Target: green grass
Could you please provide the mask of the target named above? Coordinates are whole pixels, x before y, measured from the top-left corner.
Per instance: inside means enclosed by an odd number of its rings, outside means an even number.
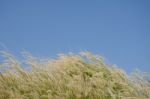
[[[58,59],[52,60],[49,59],[41,60],[31,56],[30,54],[23,54],[26,58],[24,62],[20,62],[16,60],[13,56],[7,53],[3,52],[2,56],[3,55],[6,59],[4,62],[0,63],[0,99],[150,99],[150,91],[149,74],[143,74],[136,72],[131,75],[127,75],[124,71],[113,66],[109,66],[105,64],[103,59],[99,56],[94,55],[88,52],[83,52],[79,54],[75,54],[61,55]],[[23,68],[24,66],[29,69]]]

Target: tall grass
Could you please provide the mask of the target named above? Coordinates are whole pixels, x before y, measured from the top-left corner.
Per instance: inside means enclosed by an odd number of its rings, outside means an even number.
[[[150,83],[148,82],[149,78],[149,74],[140,75],[140,73],[135,73],[131,76],[127,75],[122,70],[115,67],[106,65],[103,59],[99,56],[94,55],[88,52],[83,52],[79,54],[60,55],[58,59],[52,60],[40,60],[33,57],[29,54],[23,54],[26,58],[25,62],[20,62],[16,60],[13,56],[7,53],[3,52],[3,56],[7,59],[0,64],[0,99],[150,99]]]

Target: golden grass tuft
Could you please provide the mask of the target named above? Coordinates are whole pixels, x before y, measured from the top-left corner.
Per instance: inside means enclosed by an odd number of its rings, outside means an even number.
[[[26,60],[24,63],[18,61],[11,55],[7,53],[3,52],[3,56],[5,56],[6,60],[0,64],[0,99],[150,99],[150,89],[149,74],[141,75],[138,73],[134,73],[134,75],[130,76],[126,74],[122,70],[115,67],[106,65],[101,57],[92,54],[88,52],[83,52],[79,54],[60,55],[59,59],[53,60],[39,60],[29,54],[25,54]],[[23,69],[24,65],[29,69]]]

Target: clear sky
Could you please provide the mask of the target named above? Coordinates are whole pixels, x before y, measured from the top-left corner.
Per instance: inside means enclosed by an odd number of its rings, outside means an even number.
[[[26,50],[30,52],[34,55],[40,57],[52,57],[59,53],[75,52],[76,53],[82,51],[90,51],[96,54],[104,56],[107,61],[111,64],[115,64],[119,67],[124,69],[128,72],[130,72],[137,68],[141,69],[143,71],[150,71],[150,0],[39,0],[0,0],[0,50],[8,50],[18,56],[21,51]]]

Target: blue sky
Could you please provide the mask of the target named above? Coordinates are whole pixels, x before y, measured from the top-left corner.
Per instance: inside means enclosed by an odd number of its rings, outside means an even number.
[[[143,71],[150,71],[150,7],[150,0],[90,0],[38,0],[0,0],[0,50],[8,50],[14,54],[18,56],[21,51],[26,50],[30,52],[34,55],[40,57],[53,57],[57,54],[61,53],[86,51],[90,51],[96,54],[104,56],[107,61],[111,64],[115,64],[119,67],[124,69],[128,72],[130,72],[137,68],[141,69]]]

